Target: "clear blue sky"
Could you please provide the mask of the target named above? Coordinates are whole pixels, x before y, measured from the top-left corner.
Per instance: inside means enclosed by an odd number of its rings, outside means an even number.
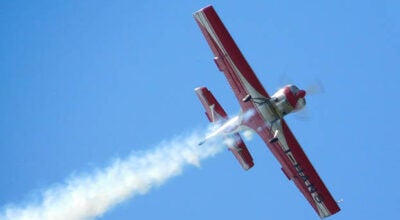
[[[205,127],[208,122],[193,91],[196,86],[206,85],[230,114],[238,113],[239,107],[225,79],[213,63],[211,51],[192,17],[193,12],[208,4],[213,4],[220,16],[267,90],[272,93],[281,86],[280,80],[285,73],[299,87],[305,87],[318,79],[324,83],[325,93],[308,97],[308,111],[311,117],[308,121],[297,120],[293,115],[286,120],[336,200],[343,198],[342,211],[329,219],[400,219],[399,144],[397,140],[399,128],[400,38],[400,4],[396,1],[341,1],[254,1],[240,4],[229,1],[69,1],[1,1],[0,9],[0,207],[12,203],[18,205],[37,199],[40,191],[62,182],[68,177],[77,173],[85,173],[106,166],[112,158],[123,157],[133,151],[150,149],[160,142],[199,127]],[[281,172],[279,164],[259,138],[246,143],[255,159],[255,167],[247,172],[242,171],[234,157],[227,151],[203,162],[201,168],[187,168],[184,173],[145,195],[125,201],[99,219],[239,219],[319,219],[298,189]]]

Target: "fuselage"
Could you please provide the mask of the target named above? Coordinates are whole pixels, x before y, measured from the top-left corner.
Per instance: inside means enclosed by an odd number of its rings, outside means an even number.
[[[255,107],[254,111],[258,111],[262,117],[265,125],[262,125],[269,127],[275,122],[282,118],[288,114],[296,112],[300,110],[304,107],[306,103],[305,98],[306,92],[300,89],[294,85],[286,85],[280,89],[269,98],[263,97],[258,97],[252,96],[252,99],[248,100],[255,103]],[[246,125],[246,122],[242,123]]]
[[[249,110],[245,112],[241,112],[236,116],[229,119],[225,120],[219,122],[217,128],[213,132],[208,135],[206,139],[211,138],[220,134],[227,135],[239,132],[244,130],[248,130],[249,128],[247,124],[251,123],[251,118],[255,115],[255,111],[259,111],[263,117],[263,121],[265,122],[263,126],[270,127],[275,122],[287,115],[287,114],[296,112],[300,110],[304,107],[306,103],[305,98],[305,91],[300,89],[294,85],[286,85],[280,89],[268,99],[257,97],[249,100],[256,103],[257,109]]]

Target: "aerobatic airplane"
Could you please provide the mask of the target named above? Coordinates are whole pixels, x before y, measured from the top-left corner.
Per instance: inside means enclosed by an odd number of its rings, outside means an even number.
[[[229,119],[227,114],[209,90],[205,87],[196,88],[195,91],[206,111],[209,121],[220,125],[218,129],[206,137],[200,144],[215,136],[221,135],[225,137],[228,148],[234,155],[245,170],[250,169],[254,165],[252,157],[239,132],[245,130],[253,130],[261,137],[282,166],[282,171],[288,179],[293,181],[298,188],[321,218],[327,217],[340,211],[339,207],[304,152],[283,118],[287,114],[295,112],[303,108],[306,104],[305,97],[307,92],[293,85],[286,85],[271,96],[266,91],[247,62],[212,6],[208,6],[194,13],[194,17],[207,41],[214,55],[214,60],[219,70],[224,73],[241,107],[241,113],[237,116]]]

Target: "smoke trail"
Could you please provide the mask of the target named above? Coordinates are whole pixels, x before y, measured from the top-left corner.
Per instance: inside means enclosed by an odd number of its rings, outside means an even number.
[[[200,147],[198,144],[205,135],[195,133],[184,138],[176,138],[171,141],[164,141],[152,150],[139,154],[135,153],[125,159],[117,159],[109,166],[103,169],[97,170],[91,174],[78,177],[71,178],[61,185],[57,187],[50,188],[43,192],[41,200],[39,204],[31,204],[21,207],[8,205],[0,215],[0,219],[13,220],[80,220],[93,219],[100,216],[112,207],[125,200],[139,194],[145,194],[153,187],[161,185],[170,178],[181,174],[183,168],[187,165],[193,165],[198,166],[201,160],[214,155],[223,149],[223,146],[215,141],[209,141]]]

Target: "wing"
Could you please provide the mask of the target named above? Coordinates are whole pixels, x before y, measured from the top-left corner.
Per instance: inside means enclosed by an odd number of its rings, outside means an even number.
[[[272,136],[270,130],[267,128],[259,132],[260,135],[272,151],[281,164],[282,166],[282,170],[289,179],[294,181],[295,184],[306,198],[321,218],[324,218],[334,214],[340,211],[340,209],[337,203],[334,199],[321,179],[291,131],[285,121],[282,119],[272,126],[272,132],[278,131],[278,141],[272,144],[268,142]]]
[[[269,96],[242,54],[212,6],[208,6],[194,13],[194,17],[207,41],[214,55],[214,60],[219,70],[223,72],[234,92],[243,110],[248,110],[255,107],[252,102],[245,102],[241,101],[248,95],[251,95],[252,97],[269,98]]]

